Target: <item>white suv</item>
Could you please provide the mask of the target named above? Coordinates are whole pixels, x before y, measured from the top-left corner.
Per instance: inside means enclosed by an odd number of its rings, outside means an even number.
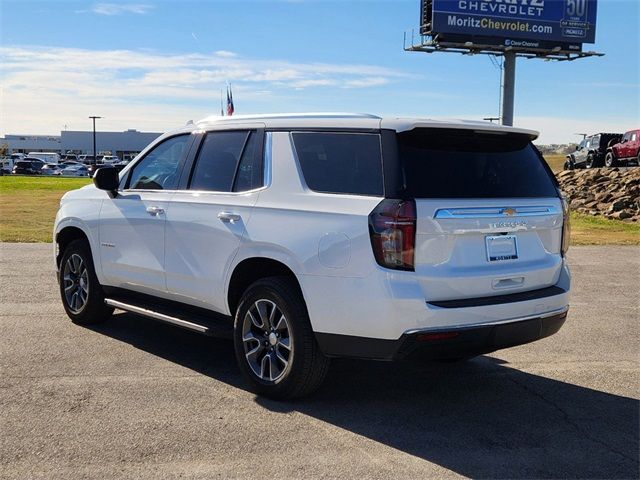
[[[210,118],[159,137],[119,174],[114,167],[98,169],[93,184],[64,195],[55,223],[56,261],[63,304],[71,320],[83,324],[105,321],[117,308],[206,334],[233,337],[239,366],[257,392],[280,399],[301,396],[318,388],[326,374],[330,357],[344,356],[384,360],[412,357],[460,359],[540,339],[559,331],[567,316],[570,275],[565,258],[568,242],[568,214],[552,173],[532,144],[537,132],[476,122],[454,122],[344,114],[305,114]]]

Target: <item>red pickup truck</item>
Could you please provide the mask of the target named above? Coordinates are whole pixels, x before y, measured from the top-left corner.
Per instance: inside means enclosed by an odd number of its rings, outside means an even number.
[[[608,147],[605,159],[605,166],[610,167],[616,166],[622,164],[627,164],[634,162],[640,166],[640,129],[637,129],[626,132],[620,141]]]

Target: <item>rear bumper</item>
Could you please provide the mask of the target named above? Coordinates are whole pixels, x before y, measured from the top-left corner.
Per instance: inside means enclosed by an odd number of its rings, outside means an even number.
[[[524,318],[479,325],[472,325],[453,328],[422,329],[406,333],[396,340],[392,340],[323,333],[316,333],[317,340],[322,351],[328,356],[360,358],[378,360],[398,360],[410,357],[430,359],[443,359],[479,355],[505,348],[528,343],[550,336],[559,331],[566,319],[568,307],[559,313],[555,312],[532,318]]]

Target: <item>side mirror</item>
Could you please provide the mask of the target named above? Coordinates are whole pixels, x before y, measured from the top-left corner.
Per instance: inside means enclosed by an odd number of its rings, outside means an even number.
[[[112,167],[104,167],[96,170],[93,177],[93,181],[96,187],[101,190],[105,190],[111,192],[117,192],[119,185],[119,177],[117,169]]]
[[[580,149],[579,145],[576,145],[575,149],[576,151]]]

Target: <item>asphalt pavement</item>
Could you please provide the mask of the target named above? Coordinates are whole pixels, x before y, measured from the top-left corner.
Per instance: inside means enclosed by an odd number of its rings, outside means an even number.
[[[1,244],[0,249],[0,478],[71,478],[342,478],[370,479],[467,477],[482,478],[639,478],[640,314],[640,247],[572,247],[569,254],[574,280],[571,310],[564,328],[556,335],[538,342],[486,355],[461,364],[398,364],[344,360],[334,361],[325,386],[313,397],[289,403],[265,400],[248,391],[235,362],[231,342],[206,337],[129,314],[118,313],[107,323],[90,329],[74,325],[65,317],[54,276],[51,244]]]

